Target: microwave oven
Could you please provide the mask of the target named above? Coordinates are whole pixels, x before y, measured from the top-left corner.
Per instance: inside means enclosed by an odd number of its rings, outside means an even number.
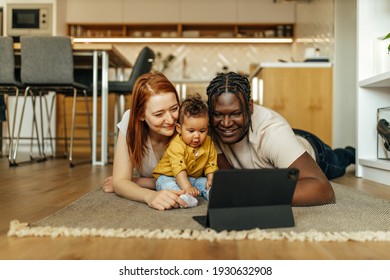
[[[52,4],[48,3],[36,4],[28,4],[8,3],[6,7],[6,28],[8,37],[9,36],[36,35],[53,35],[53,9]]]

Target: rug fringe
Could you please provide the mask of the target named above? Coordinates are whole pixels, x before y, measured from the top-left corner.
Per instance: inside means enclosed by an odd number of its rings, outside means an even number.
[[[370,241],[390,241],[390,231],[369,231],[347,232],[319,232],[314,230],[298,233],[293,231],[287,232],[283,232],[267,231],[258,229],[239,231],[225,231],[217,232],[211,229],[199,230],[194,230],[166,229],[162,230],[132,229],[109,229],[56,227],[33,227],[26,223],[22,223],[16,220],[10,222],[9,237],[25,237],[29,236],[40,237],[50,237],[54,238],[59,237],[112,237],[121,238],[176,239],[204,240],[208,241],[233,240],[254,240],[258,241],[265,240],[278,240],[319,242],[320,241],[357,241],[361,242]]]

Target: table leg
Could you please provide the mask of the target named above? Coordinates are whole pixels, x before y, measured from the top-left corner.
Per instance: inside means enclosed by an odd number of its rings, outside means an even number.
[[[98,55],[99,55],[98,51],[93,51],[93,95],[92,122],[92,164],[94,165],[98,165],[99,163],[97,160],[97,112],[98,90]]]
[[[102,98],[102,103],[101,126],[101,164],[105,166],[108,162],[108,84],[109,56],[106,51],[102,51]]]
[[[106,165],[108,162],[108,95],[108,84],[109,56],[106,51],[94,51],[93,54],[93,115],[92,142],[92,165]],[[97,129],[98,91],[98,86],[99,56],[101,59],[101,126],[100,137],[101,141],[100,162],[97,158],[97,145],[98,133]]]

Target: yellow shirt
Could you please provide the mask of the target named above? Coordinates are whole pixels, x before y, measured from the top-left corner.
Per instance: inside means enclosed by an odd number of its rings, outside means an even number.
[[[156,179],[161,175],[171,176],[175,177],[180,172],[184,170],[187,172],[187,176],[197,178],[214,172],[218,169],[217,164],[217,156],[215,148],[210,136],[207,136],[206,140],[199,149],[197,155],[195,153],[195,149],[185,144],[178,133],[171,141],[162,158],[153,171],[153,175]]]

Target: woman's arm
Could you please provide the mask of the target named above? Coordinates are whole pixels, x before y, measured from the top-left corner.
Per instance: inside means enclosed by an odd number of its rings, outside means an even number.
[[[155,209],[162,210],[181,207],[180,206],[187,207],[186,202],[179,197],[183,192],[178,191],[163,191],[157,192],[151,189],[153,187],[150,180],[144,180],[148,178],[143,178],[135,179],[133,176],[132,171],[134,167],[129,157],[128,153],[126,140],[123,134],[119,133],[118,139],[115,151],[113,170],[113,177],[112,181],[114,190],[116,194],[130,200],[142,202]],[[146,187],[140,187],[136,182],[140,183]],[[143,180],[143,183],[140,181]]]
[[[292,206],[308,206],[326,204],[335,202],[335,195],[331,185],[329,181],[318,165],[310,155],[306,152],[291,164],[290,168],[296,168],[300,171],[298,180],[293,197],[292,202]]]
[[[155,190],[155,185],[156,181],[154,178],[138,177],[134,177],[133,176],[132,181],[142,187],[147,188],[153,190]],[[110,176],[105,178],[103,184],[103,188],[104,192],[110,193],[115,192],[114,189],[112,180],[112,176]]]
[[[142,177],[133,177],[132,180],[135,183],[144,188],[147,188],[152,190],[156,190],[156,179],[152,178]]]

